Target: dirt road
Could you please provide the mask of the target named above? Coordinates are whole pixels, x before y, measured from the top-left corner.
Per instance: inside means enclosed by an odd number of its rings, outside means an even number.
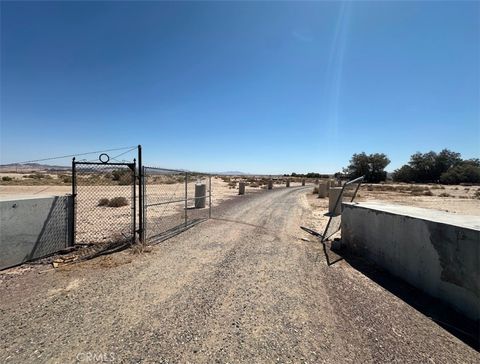
[[[205,363],[259,363],[386,362],[478,362],[480,356],[476,351],[391,293],[375,283],[343,261],[327,268],[320,245],[300,229],[300,225],[314,223],[304,188],[290,188],[248,195],[226,203],[214,212],[214,218],[155,247],[152,252],[138,255],[125,252],[54,271],[44,266],[16,275],[3,275],[0,282],[0,363],[50,362],[54,363],[85,362],[101,359],[114,362]]]

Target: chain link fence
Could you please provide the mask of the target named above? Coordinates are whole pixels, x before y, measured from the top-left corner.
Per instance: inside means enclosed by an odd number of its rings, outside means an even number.
[[[72,173],[74,204],[73,236],[76,244],[94,244],[126,242],[135,242],[136,216],[136,163],[112,163],[78,162],[73,160]]]
[[[155,242],[170,237],[200,221],[207,219],[211,214],[211,176],[206,174],[144,166],[143,171],[143,187],[144,203],[143,207],[144,235],[144,242]]]

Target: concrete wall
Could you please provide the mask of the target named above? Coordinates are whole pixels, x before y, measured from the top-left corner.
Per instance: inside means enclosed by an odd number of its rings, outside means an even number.
[[[69,223],[72,211],[72,200],[70,196],[54,196],[1,200],[0,205],[0,270],[34,259],[52,254],[70,245]]]
[[[476,320],[480,319],[480,218],[475,216],[465,216],[439,211],[406,206],[369,203],[343,203],[342,224],[342,242],[349,250],[374,262],[396,276],[401,278],[427,293],[444,301],[470,318]]]

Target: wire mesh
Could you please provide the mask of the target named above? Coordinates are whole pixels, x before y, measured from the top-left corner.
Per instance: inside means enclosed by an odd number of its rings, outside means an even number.
[[[75,225],[75,244],[93,244],[117,242],[133,242],[135,235],[135,211],[136,207],[135,180],[136,176],[135,163],[106,163],[74,162]]]
[[[185,214],[185,190],[186,172],[150,167],[144,167],[143,177],[144,185],[144,221],[145,237],[147,241],[158,237],[165,233],[186,223]]]
[[[145,166],[143,170],[144,192],[144,219],[145,241],[151,241],[160,240],[164,237],[169,236],[197,222],[210,217],[210,201],[211,181],[210,176],[205,174]]]
[[[330,213],[329,211],[329,220],[326,226],[324,233],[322,237],[322,241],[325,241],[332,237],[335,234],[340,231],[341,227],[341,206],[342,202],[353,202],[356,196],[358,190],[363,180],[363,176],[343,184],[341,192],[335,203],[334,207]]]

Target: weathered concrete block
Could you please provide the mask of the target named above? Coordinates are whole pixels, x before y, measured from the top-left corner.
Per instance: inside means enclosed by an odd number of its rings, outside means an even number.
[[[0,270],[31,260],[50,255],[71,245],[70,223],[72,216],[72,196],[53,196],[51,197],[35,197],[11,199],[0,201]]]
[[[328,187],[326,183],[323,183],[321,182],[318,187],[318,197],[321,198],[325,198],[327,197]]]
[[[303,178],[301,184],[302,182],[302,186],[305,186],[306,180],[304,179]]]
[[[244,195],[245,193],[245,182],[239,182],[239,195]]]
[[[268,186],[267,184],[268,190],[272,190],[273,186],[273,181],[271,178],[268,182]]]
[[[206,184],[204,183],[196,183],[195,186],[195,208],[204,208],[206,204]]]
[[[342,217],[342,240],[347,249],[374,262],[396,276],[431,295],[442,300],[471,319],[476,320],[480,319],[480,219],[476,216],[468,216],[448,213],[440,211],[407,206],[375,203],[344,203]]]
[[[342,213],[342,201],[340,200],[336,206],[337,201],[341,194],[342,190],[342,188],[335,187],[331,187],[329,190],[329,214],[334,215],[338,215]]]
[[[286,187],[290,187],[290,181],[288,178],[286,181]]]

